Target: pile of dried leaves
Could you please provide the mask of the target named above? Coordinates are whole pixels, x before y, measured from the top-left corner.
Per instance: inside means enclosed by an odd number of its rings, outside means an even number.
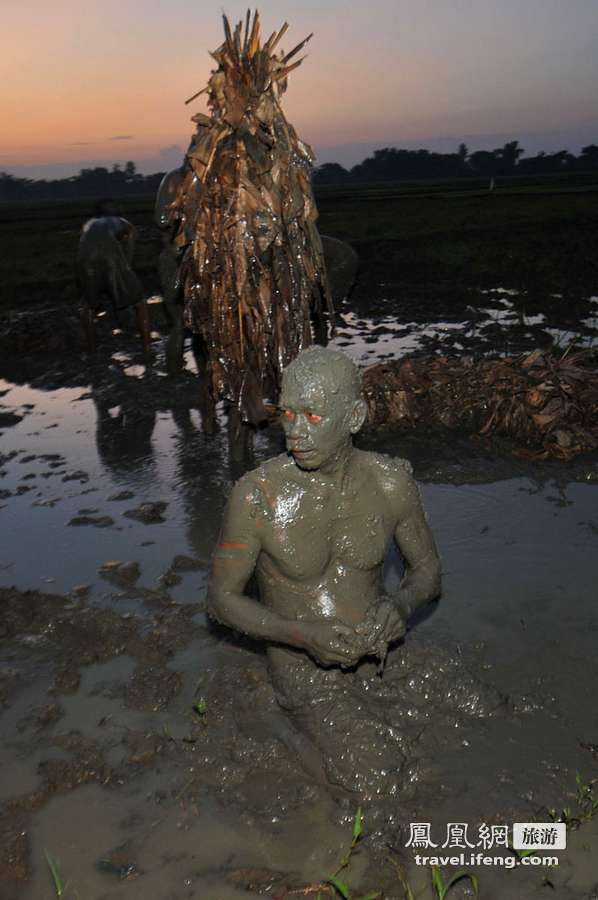
[[[320,238],[316,226],[317,212],[311,187],[312,152],[286,120],[280,104],[289,74],[303,59],[293,60],[312,35],[285,54],[276,50],[288,27],[286,23],[261,44],[259,15],[248,14],[232,31],[224,15],[225,42],[212,55],[217,64],[206,87],[187,102],[207,92],[210,115],[196,114],[191,118],[197,124],[167,216],[179,255],[178,282],[187,325],[204,338],[212,396],[238,402],[249,421],[262,415],[261,397],[277,395],[282,369],[312,340],[311,316],[317,321],[320,335],[325,334],[332,311]]]
[[[414,357],[369,367],[363,373],[364,391],[369,409],[370,424],[434,422],[487,435],[495,433],[507,436],[526,448],[520,450],[520,454],[543,458],[552,457],[569,458],[580,452],[598,448],[598,370],[594,353],[567,351],[560,356],[540,349],[524,356],[494,360],[452,359],[441,356]]]

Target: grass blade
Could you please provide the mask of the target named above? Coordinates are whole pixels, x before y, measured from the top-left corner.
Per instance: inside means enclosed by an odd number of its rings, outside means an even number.
[[[438,866],[432,864],[431,871],[432,883],[435,890],[439,899],[440,900],[444,900],[445,891],[440,871]]]
[[[351,900],[350,890],[347,884],[342,881],[335,876],[330,876],[327,880],[336,890],[344,900]]]
[[[58,861],[48,850],[44,848],[44,853],[48,866],[50,870],[54,886],[56,897],[60,898],[63,895],[64,887],[60,873]]]
[[[467,870],[460,868],[444,886],[444,892],[443,896],[445,896],[452,887],[459,881],[465,878],[469,878],[472,884],[476,896],[478,896],[478,881],[477,877]]]
[[[356,812],[354,821],[352,837],[355,843],[361,837],[363,830],[363,820],[361,808],[359,806]]]

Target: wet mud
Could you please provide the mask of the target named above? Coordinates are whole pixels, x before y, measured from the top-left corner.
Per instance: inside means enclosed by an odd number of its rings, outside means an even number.
[[[548,809],[576,808],[576,772],[586,784],[598,777],[595,636],[598,624],[595,606],[598,466],[592,453],[564,462],[514,459],[507,441],[479,439],[439,427],[369,430],[359,436],[358,447],[412,460],[443,562],[444,596],[413,621],[405,640],[392,651],[382,679],[370,664],[328,680],[326,722],[333,737],[322,746],[325,780],[306,763],[296,722],[276,702],[263,649],[207,622],[205,608],[207,574],[227,495],[244,467],[228,453],[224,422],[207,436],[191,358],[173,390],[157,339],[154,366],[147,370],[134,340],[110,335],[94,363],[75,354],[4,360],[0,388],[0,513],[3,535],[0,557],[0,764],[0,897],[32,900],[53,896],[45,849],[57,859],[68,897],[226,900],[244,896],[332,896],[326,880],[346,854],[358,805],[364,813],[364,838],[342,877],[358,895],[379,889],[386,898],[403,898],[397,864],[418,897],[432,898],[429,870],[415,866],[413,850],[405,847],[411,822],[430,822],[436,844],[444,843],[447,822],[467,822],[474,837],[480,824],[546,819]],[[597,882],[593,861],[598,843],[597,819],[588,819],[570,833],[558,867],[476,868],[481,895],[491,900],[545,896],[589,900]],[[363,345],[368,359],[383,358],[388,331],[374,334],[364,318],[340,336],[359,359],[357,330],[376,340]],[[282,435],[272,428],[258,434],[249,468],[283,451]],[[399,581],[402,561],[392,554],[384,572],[389,589]],[[377,771],[371,762],[372,730],[377,730],[383,752]],[[472,896],[465,881],[451,896]]]

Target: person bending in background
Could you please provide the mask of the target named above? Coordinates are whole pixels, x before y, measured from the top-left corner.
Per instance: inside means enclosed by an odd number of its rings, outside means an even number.
[[[97,205],[94,216],[83,225],[78,248],[76,270],[82,300],[81,317],[88,350],[93,353],[96,345],[95,338],[94,319],[107,297],[117,326],[121,327],[121,320],[133,307],[145,352],[150,350],[150,332],[149,315],[141,284],[131,266],[135,243],[135,229],[131,222],[118,215],[112,203],[105,201]]]

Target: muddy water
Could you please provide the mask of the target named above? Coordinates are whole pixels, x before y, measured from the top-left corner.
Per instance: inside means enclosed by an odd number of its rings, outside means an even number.
[[[127,353],[105,361],[113,374],[90,373],[89,382],[53,389],[51,383],[0,383],[2,411],[14,416],[2,426],[0,584],[65,596],[10,594],[8,630],[1,641],[2,733],[0,799],[7,844],[23,832],[28,836],[22,870],[2,859],[6,896],[37,900],[53,895],[44,849],[58,858],[69,896],[84,898],[235,898],[260,889],[274,896],[318,882],[335,868],[347,846],[358,796],[340,796],[306,775],[284,718],[274,703],[262,654],[206,627],[203,604],[207,566],[225,498],[238,468],[228,457],[225,435],[205,436],[193,386],[182,381],[173,400],[159,369],[147,376]],[[388,842],[422,898],[431,897],[428,872],[414,867],[412,851],[404,848],[410,821],[431,822],[436,842],[443,844],[447,822],[468,822],[474,835],[480,822],[526,821],[543,806],[574,806],[576,770],[586,781],[596,776],[598,725],[594,689],[596,681],[598,487],[595,483],[537,482],[532,471],[490,483],[467,484],[467,460],[461,460],[459,483],[426,480],[421,489],[444,564],[444,597],[415,624],[388,670],[399,672],[397,720],[410,736],[402,794],[395,798],[371,798],[364,807],[368,837],[345,877],[351,885],[403,897],[388,857]],[[588,897],[596,879],[592,864],[598,843],[595,824],[584,824],[549,877],[559,897]],[[483,897],[531,899],[540,890],[547,871],[532,867],[515,871],[479,869]],[[368,435],[368,447],[404,454],[401,437]],[[279,435],[265,433],[256,444],[255,462],[280,450]],[[385,573],[390,587],[400,575],[400,560],[391,556]],[[101,568],[113,561],[138,563],[138,569]]]
[[[383,360],[421,350],[448,353],[461,352],[491,353],[498,355],[510,355],[531,350],[539,346],[552,346],[565,350],[572,342],[578,347],[595,347],[598,340],[598,297],[588,297],[585,302],[588,315],[571,324],[543,313],[527,313],[525,296],[513,289],[499,287],[489,290],[482,290],[470,300],[475,306],[466,305],[462,313],[451,320],[411,321],[403,317],[398,318],[395,311],[401,301],[394,297],[391,302],[381,298],[382,309],[386,304],[390,310],[388,314],[360,315],[349,309],[340,316],[338,334],[331,344],[348,353],[360,365],[372,365]]]

